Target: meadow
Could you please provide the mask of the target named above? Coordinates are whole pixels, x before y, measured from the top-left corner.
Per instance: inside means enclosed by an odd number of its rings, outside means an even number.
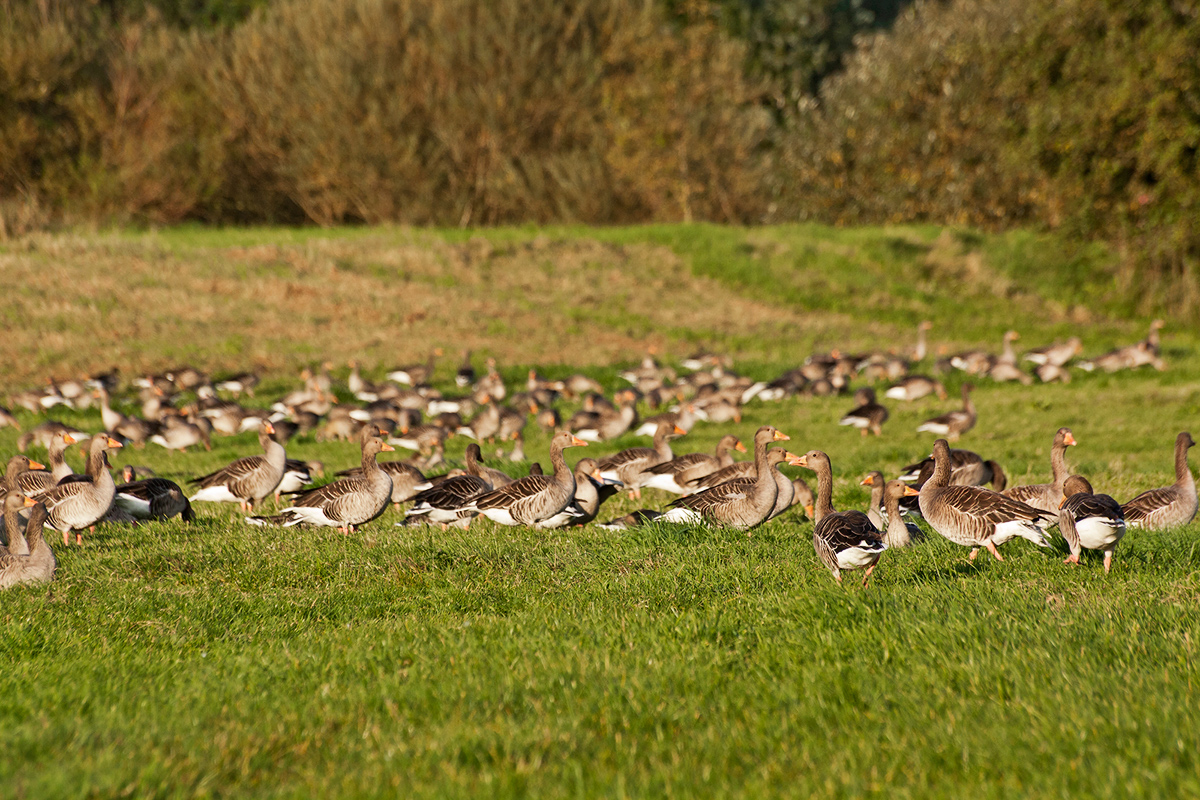
[[[869,586],[835,584],[812,551],[812,525],[797,508],[748,534],[662,523],[624,532],[504,528],[479,519],[467,531],[396,527],[392,509],[357,534],[248,527],[233,507],[202,504],[197,521],[100,528],[79,547],[57,547],[57,581],[0,593],[0,797],[860,797],[1183,797],[1200,795],[1200,523],[1167,533],[1130,532],[1106,577],[1096,556],[1066,567],[1061,538],[1050,552],[1020,540],[1004,546],[1005,562],[977,559],[935,534],[911,549],[886,553]],[[992,236],[935,227],[858,228],[674,226],[623,228],[516,228],[460,232],[391,228],[114,231],[37,234],[0,244],[1,393],[120,364],[123,378],[189,361],[218,374],[257,366],[268,376],[252,403],[263,404],[297,384],[298,369],[329,359],[338,378],[357,357],[371,377],[444,347],[434,383],[450,393],[462,349],[497,358],[511,386],[534,365],[550,378],[584,370],[612,389],[650,346],[666,362],[703,347],[732,354],[737,372],[770,379],[816,350],[910,347],[918,320],[933,320],[933,347],[998,346],[1010,326],[1029,347],[1078,334],[1090,355],[1142,338],[1150,319],[1126,301],[1111,254],[1026,232]],[[1059,425],[1075,431],[1068,463],[1118,500],[1173,480],[1171,447],[1179,430],[1192,430],[1200,395],[1196,331],[1170,322],[1164,332],[1165,373],[1074,374],[1069,385],[976,384],[980,423],[960,444],[1002,463],[1012,484],[1047,480],[1050,441]],[[730,429],[745,439],[769,422],[791,436],[790,450],[824,449],[832,457],[837,508],[864,507],[866,470],[896,471],[929,453],[932,437],[914,431],[920,421],[955,406],[961,376],[947,376],[950,401],[892,402],[883,437],[865,439],[836,421],[852,404],[847,396],[749,403],[740,424],[697,426],[674,450],[708,450]],[[257,450],[250,434],[214,439],[213,451],[119,450],[113,463],[144,464],[179,482]],[[288,443],[290,457],[323,460],[330,472],[358,463],[357,447],[303,436]],[[670,498],[650,490],[642,503],[620,495],[601,509],[601,520]],[[545,463],[548,434],[529,424],[526,452]],[[646,442],[629,435],[568,456],[604,454]],[[57,411],[50,416],[96,431],[98,412]],[[17,431],[0,428],[0,455],[16,452]],[[459,460],[468,441],[453,437],[446,455]]]

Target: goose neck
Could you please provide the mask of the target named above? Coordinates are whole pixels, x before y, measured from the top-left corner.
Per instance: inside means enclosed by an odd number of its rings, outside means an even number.
[[[818,523],[826,516],[834,512],[832,504],[832,476],[831,467],[827,459],[820,459],[814,466],[818,481],[818,489],[816,503],[814,507],[814,522]]]

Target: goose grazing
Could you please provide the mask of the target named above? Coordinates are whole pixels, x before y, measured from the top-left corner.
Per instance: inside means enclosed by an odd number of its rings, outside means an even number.
[[[643,482],[643,487],[660,489],[677,494],[686,494],[689,490],[687,486],[688,482],[708,475],[734,463],[730,449],[746,453],[746,448],[734,435],[728,434],[720,438],[714,454],[700,453],[686,454],[645,470],[646,476]]]
[[[1063,563],[1078,564],[1081,549],[1099,550],[1104,552],[1104,570],[1108,574],[1116,547],[1126,530],[1126,524],[1120,504],[1110,496],[1103,494],[1094,494],[1090,483],[1080,475],[1070,475],[1063,484],[1063,496],[1058,513],[1059,528],[1070,548],[1070,554]]]
[[[563,511],[573,500],[576,488],[573,472],[567,467],[563,453],[564,448],[587,446],[587,443],[564,430],[556,433],[550,444],[550,457],[554,472],[549,476],[531,474],[510,484],[487,493],[476,499],[474,504],[479,513],[500,524],[509,526],[518,525],[536,526]]]
[[[673,453],[669,443],[670,439],[684,435],[686,432],[676,424],[673,416],[668,416],[660,421],[654,436],[653,448],[640,447],[627,449],[601,459],[598,463],[601,473],[606,479],[619,481],[629,488],[632,497],[640,498],[642,482],[650,476],[645,472],[654,466],[673,460]]]
[[[542,522],[538,527],[545,529],[585,525],[594,520],[602,503],[618,492],[620,484],[602,477],[594,459],[584,457],[576,465],[574,471],[576,486],[574,498],[562,512]]]
[[[215,502],[237,502],[243,511],[252,510],[255,504],[272,494],[281,481],[285,472],[287,459],[284,447],[273,439],[274,427],[270,422],[263,422],[259,430],[258,439],[265,454],[244,457],[236,460],[218,471],[192,479],[190,483],[198,485],[199,489],[189,500]]]
[[[798,459],[798,464],[816,472],[818,481],[817,498],[814,511],[815,525],[813,535],[814,548],[821,561],[828,567],[835,579],[840,583],[842,570],[865,569],[863,585],[867,586],[870,576],[887,546],[878,530],[863,512],[855,510],[836,512],[832,505],[832,470],[829,458],[823,451],[813,450]]]
[[[376,460],[377,453],[395,450],[376,434],[378,430],[372,425],[364,426],[361,436],[361,475],[340,479],[294,496],[291,505],[271,518],[254,518],[260,522],[268,522],[289,527],[302,524],[336,528],[347,536],[363,524],[377,518],[387,506],[391,498],[392,484],[390,476],[380,468]]]
[[[444,530],[450,524],[466,529],[478,512],[473,505],[475,498],[495,488],[481,473],[481,452],[478,444],[471,444],[465,449],[466,474],[442,480],[413,496],[414,504],[400,525],[411,524],[419,519],[440,524]]]
[[[933,447],[934,472],[920,490],[918,501],[922,516],[935,531],[955,543],[972,547],[971,560],[975,558],[980,547],[984,547],[998,560],[1003,560],[996,547],[1019,535],[1042,547],[1049,547],[1043,530],[1056,521],[1051,515],[996,492],[979,487],[950,485],[951,468],[948,442],[938,438]]]
[[[19,472],[16,476],[17,484],[22,493],[38,500],[43,494],[68,476],[74,474],[72,468],[65,462],[64,454],[68,446],[79,441],[68,432],[52,440],[48,450],[49,471],[41,470],[27,470]]]
[[[115,505],[123,510],[136,520],[165,520],[178,515],[186,522],[193,522],[196,516],[183,490],[174,482],[166,479],[155,477],[136,479],[135,471],[130,465],[121,469],[123,483],[116,487],[114,499]]]
[[[856,407],[841,418],[839,424],[843,426],[852,426],[860,429],[864,438],[870,431],[878,436],[882,433],[881,426],[888,418],[888,412],[886,408],[876,402],[876,396],[873,389],[864,387],[858,390],[855,395]]]
[[[1181,432],[1177,437],[1175,445],[1175,464],[1176,480],[1173,485],[1144,492],[1122,505],[1123,517],[1130,528],[1144,528],[1148,530],[1163,530],[1187,524],[1196,516],[1198,502],[1196,485],[1187,463],[1188,449],[1196,445],[1189,432]]]
[[[742,478],[715,486],[703,492],[682,497],[672,503],[672,508],[661,517],[665,521],[694,524],[709,521],[746,531],[767,520],[775,510],[780,488],[775,476],[777,466],[789,457],[783,449],[767,450],[770,442],[789,440],[788,436],[770,426],[761,426],[754,436],[756,475],[752,478]]]
[[[30,509],[30,514],[24,537],[28,544],[28,556],[15,555],[0,547],[0,589],[20,584],[49,582],[53,579],[56,566],[56,561],[52,551],[44,538],[44,526],[47,519],[47,511],[44,505],[30,498],[14,493],[5,499],[5,517],[8,518],[9,503]],[[13,511],[14,516],[18,513],[15,507]]]
[[[1062,497],[1064,481],[1069,473],[1065,463],[1065,454],[1066,448],[1077,444],[1070,429],[1063,427],[1057,430],[1052,444],[1051,459],[1052,482],[1047,484],[1021,485],[1006,489],[1003,494],[1040,510],[1057,513]]]
[[[113,504],[115,495],[115,483],[110,473],[107,458],[107,450],[122,448],[121,444],[103,432],[92,437],[86,474],[82,476],[71,476],[42,495],[41,502],[47,507],[49,525],[63,533],[64,545],[69,545],[69,531],[76,530],[76,544],[82,544],[81,529],[94,529],[95,524],[105,516]]]
[[[658,520],[663,516],[662,512],[649,509],[639,509],[622,517],[613,519],[597,525],[598,528],[606,530],[624,530],[637,527],[646,522]]]
[[[900,502],[903,497],[919,497],[919,491],[900,480],[896,479],[887,483],[883,490],[883,500],[886,513],[886,526],[883,537],[884,543],[890,548],[901,548],[907,546],[922,535],[921,529],[913,523],[905,521],[900,510]]]
[[[924,375],[911,375],[891,385],[885,392],[885,397],[903,401],[913,401],[927,396],[935,393],[939,399],[946,399],[946,391],[942,383]]]
[[[970,398],[970,393],[974,388],[973,384],[965,383],[962,387],[963,408],[926,421],[916,428],[918,432],[930,432],[941,436],[945,436],[951,441],[957,440],[959,436],[974,427],[977,417],[976,410]]]

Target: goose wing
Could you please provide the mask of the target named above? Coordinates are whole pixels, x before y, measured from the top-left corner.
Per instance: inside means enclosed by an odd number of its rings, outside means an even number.
[[[491,485],[481,478],[470,475],[462,475],[442,481],[430,488],[419,493],[412,498],[416,504],[426,503],[434,508],[445,509],[457,509],[466,506],[475,497],[491,490]]]
[[[519,479],[505,486],[497,488],[476,498],[475,507],[481,510],[492,508],[509,508],[526,499],[536,496],[550,488],[553,482],[550,476],[540,475],[530,475]]]
[[[942,489],[938,495],[939,500],[960,513],[995,525],[1016,520],[1025,520],[1033,522],[1044,522],[1052,516],[1015,499],[977,486],[950,486]]]
[[[1127,522],[1136,523],[1145,519],[1155,512],[1170,505],[1179,499],[1179,495],[1174,486],[1146,490],[1121,506],[1122,511]]]

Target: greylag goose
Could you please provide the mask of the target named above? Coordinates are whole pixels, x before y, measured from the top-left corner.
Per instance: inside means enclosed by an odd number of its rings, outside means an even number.
[[[392,479],[392,487],[391,500],[397,510],[400,505],[411,500],[420,492],[430,487],[429,480],[414,464],[406,461],[387,461],[378,463],[380,468],[384,470]],[[361,466],[336,472],[336,477],[356,477],[362,474]]]
[[[121,444],[104,433],[98,433],[91,439],[86,476],[71,476],[67,481],[57,485],[42,495],[41,502],[47,507],[50,526],[63,533],[64,545],[69,545],[69,531],[76,530],[76,544],[82,544],[81,529],[93,529],[96,523],[106,515],[113,504],[115,493],[115,483],[109,471],[107,456],[107,450],[121,448]]]
[[[353,532],[360,526],[378,517],[387,506],[391,498],[392,484],[391,477],[378,466],[376,459],[377,453],[395,450],[372,432],[373,426],[366,426],[363,431],[361,446],[361,475],[340,479],[297,495],[292,500],[292,505],[281,510],[280,514],[261,520],[288,527],[304,524],[335,528],[346,535]]]
[[[3,526],[4,540],[0,553],[9,554],[13,556],[26,557],[31,553],[27,541],[21,528],[20,512],[24,509],[33,506],[36,501],[17,490],[9,492],[4,498],[3,509]]]
[[[323,474],[323,464],[318,461],[302,461],[297,459],[287,458],[285,462],[284,474],[274,491],[275,501],[279,502],[282,495],[298,493],[311,485],[313,481],[313,474]],[[273,423],[278,432],[279,426]]]
[[[30,459],[24,455],[19,454],[11,457],[7,463],[4,479],[0,486],[0,501],[10,492],[21,492],[20,479],[23,474],[31,470],[44,470],[44,465]]]
[[[920,528],[913,523],[904,520],[900,510],[900,502],[903,497],[919,497],[919,491],[900,480],[896,479],[887,483],[883,492],[883,499],[886,515],[886,526],[883,537],[885,544],[890,548],[900,548],[908,546],[914,538],[919,538],[922,534]]]
[[[1099,550],[1104,552],[1104,570],[1108,574],[1116,547],[1126,530],[1126,524],[1120,504],[1110,496],[1103,494],[1094,494],[1090,483],[1080,475],[1071,475],[1064,481],[1063,496],[1058,514],[1059,529],[1070,548],[1070,554],[1063,563],[1078,564],[1081,549]]]
[[[192,421],[173,415],[165,420],[160,431],[149,436],[148,441],[168,449],[186,452],[187,448],[198,445],[204,446],[206,450],[211,450],[211,441],[206,427],[197,421]]]
[[[930,432],[941,436],[945,436],[951,441],[957,440],[959,436],[974,427],[977,419],[976,409],[970,398],[970,393],[974,388],[973,384],[965,383],[962,387],[963,408],[949,412],[945,414],[926,421],[916,428],[918,432]]]
[[[112,409],[110,405],[109,395],[106,389],[101,387],[94,390],[94,395],[101,400],[101,418],[106,430],[121,436],[137,445],[142,445],[157,431],[158,426],[146,420],[125,415]]]
[[[806,515],[812,518],[814,515],[814,508],[815,496],[807,482],[802,478],[798,477],[792,480],[793,490],[793,505],[800,505]]]
[[[75,474],[64,458],[65,449],[79,440],[67,432],[51,441],[48,451],[49,471],[41,470],[28,470],[20,472],[16,477],[17,483],[21,491],[35,500],[66,477]]]
[[[1002,355],[995,360],[987,372],[988,376],[998,382],[1004,382],[1016,380],[1025,385],[1032,384],[1032,378],[1019,368],[1015,351],[1011,343],[1020,338],[1018,332],[1011,330],[1005,333],[1003,350]]]
[[[18,503],[23,507],[30,507],[30,515],[24,538],[28,543],[28,556],[16,555],[0,547],[0,589],[20,584],[31,583],[44,583],[53,579],[56,566],[56,561],[52,551],[44,538],[44,527],[47,517],[47,512],[44,505],[32,499],[14,493],[5,499],[5,515],[7,520],[9,502]]]
[[[1062,497],[1064,481],[1069,473],[1065,463],[1065,454],[1066,448],[1077,444],[1070,429],[1063,427],[1056,431],[1051,450],[1051,459],[1052,482],[1047,484],[1021,485],[1006,489],[1003,494],[1040,510],[1057,513]]]
[[[1175,464],[1176,482],[1171,486],[1149,490],[1138,495],[1121,506],[1125,521],[1130,528],[1144,528],[1148,530],[1162,530],[1187,524],[1196,516],[1198,502],[1197,489],[1187,462],[1188,449],[1196,444],[1189,432],[1181,432],[1177,437],[1175,445]]]
[[[666,521],[692,523],[711,521],[739,529],[747,530],[767,520],[775,510],[779,487],[775,474],[776,466],[789,456],[783,449],[767,450],[770,442],[788,440],[788,436],[770,426],[761,426],[754,437],[756,474],[753,479],[745,478],[719,485],[700,493],[682,497],[672,503],[672,508],[661,518]]]
[[[649,477],[646,471],[655,466],[672,460],[674,456],[668,440],[680,436],[685,435],[685,431],[677,425],[671,416],[660,421],[654,437],[653,448],[640,447],[627,449],[601,459],[598,463],[601,474],[607,479],[619,481],[631,490],[631,496],[640,498],[640,488],[645,478]]]
[[[870,577],[882,554],[887,548],[879,531],[863,512],[855,510],[836,512],[832,505],[832,468],[828,457],[823,451],[813,450],[798,459],[798,465],[816,471],[818,482],[817,499],[815,504],[813,542],[817,554],[837,581],[841,583],[841,571],[865,569],[863,585],[867,585]]]
[[[855,395],[856,407],[841,418],[839,424],[843,426],[852,426],[860,429],[864,437],[870,432],[881,435],[881,426],[888,418],[888,412],[886,408],[876,402],[876,396],[873,389],[865,387],[858,390]]]
[[[873,525],[879,530],[883,530],[886,523],[881,512],[884,508],[884,498],[885,480],[882,472],[876,470],[871,472],[862,480],[860,485],[871,487],[871,493],[868,505],[867,515]]]
[[[466,474],[442,480],[413,496],[414,505],[409,510],[403,522],[396,525],[406,525],[420,519],[440,524],[444,529],[451,524],[466,529],[478,512],[472,505],[476,498],[493,489],[493,485],[481,474],[480,449],[477,444],[470,444],[465,452]]]
[[[727,434],[719,440],[714,454],[700,453],[687,454],[645,470],[647,476],[642,483],[645,488],[654,488],[682,495],[688,491],[687,482],[704,477],[734,463],[730,449],[746,453],[746,448],[733,434]]]
[[[20,426],[17,420],[7,408],[0,406],[0,428],[11,426],[17,430],[21,430]]]
[[[192,479],[190,483],[198,485],[199,489],[189,500],[215,502],[237,502],[242,510],[248,511],[274,491],[283,478],[287,459],[284,447],[271,438],[274,428],[270,422],[264,422],[260,427],[258,437],[265,454],[244,457],[236,460],[218,471]]]
[[[912,360],[915,362],[920,362],[924,360],[928,354],[927,339],[927,332],[932,329],[933,325],[931,321],[926,320],[919,323],[917,334],[917,341],[912,353]]]
[[[935,531],[955,543],[972,547],[971,560],[975,558],[980,547],[984,547],[998,560],[1003,560],[996,548],[1014,537],[1023,537],[1042,547],[1049,547],[1043,531],[1057,520],[1049,514],[998,493],[976,486],[950,486],[951,465],[948,442],[938,438],[933,447],[934,473],[920,490],[918,501],[922,516]]]
[[[662,512],[650,509],[640,509],[626,515],[597,525],[598,528],[606,530],[624,530],[637,527],[647,522],[658,520],[663,516]]]
[[[985,460],[975,452],[963,449],[950,448],[951,468],[950,485],[982,485],[990,483],[994,491],[1003,492],[1007,484],[1007,477],[998,463],[992,460]],[[919,489],[932,475],[936,464],[932,455],[923,460],[905,467],[900,475],[900,479],[914,484]]]
[[[624,392],[617,395],[617,407],[612,410],[601,408],[593,412],[581,412],[572,417],[572,430],[582,440],[594,442],[606,441],[624,435],[637,421],[636,400],[632,393]]]
[[[927,396],[935,393],[939,399],[945,399],[947,395],[943,384],[927,376],[921,375],[911,375],[891,385],[885,392],[885,397],[903,401],[913,401]]]
[[[414,386],[428,383],[434,373],[436,358],[443,353],[439,347],[430,353],[427,360],[424,364],[414,364],[395,368],[387,373],[387,378],[401,384]]]
[[[18,439],[18,451],[24,453],[31,445],[35,444],[48,449],[55,439],[65,433],[69,433],[79,440],[88,435],[78,429],[54,420],[47,420],[22,434]]]
[[[575,465],[574,472],[576,486],[574,498],[562,512],[542,522],[537,526],[543,529],[552,529],[567,526],[581,526],[590,523],[597,516],[600,505],[618,491],[620,484],[602,477],[594,459],[584,457]]]
[[[456,386],[460,388],[466,388],[475,382],[476,378],[476,373],[471,361],[471,351],[466,349],[463,353],[463,362],[456,372],[455,379]]]
[[[474,505],[479,513],[500,524],[536,526],[560,513],[572,502],[576,489],[574,475],[565,462],[563,450],[568,447],[588,446],[586,442],[574,436],[568,431],[558,431],[552,439],[550,445],[550,456],[554,474],[548,476],[531,474],[510,484],[487,493],[476,499]]]
[[[179,485],[165,478],[152,477],[123,483],[115,488],[114,503],[135,519],[142,520],[165,520],[178,515],[186,522],[194,522],[195,515],[185,494]]]
[[[243,392],[252,398],[254,395],[254,390],[260,381],[259,376],[253,373],[242,373],[216,383],[215,389],[229,392],[238,398]]]
[[[1056,343],[1027,351],[1024,355],[1024,359],[1040,366],[1047,365],[1058,367],[1063,367],[1074,357],[1082,351],[1082,343],[1079,337],[1072,337],[1065,342]]]

